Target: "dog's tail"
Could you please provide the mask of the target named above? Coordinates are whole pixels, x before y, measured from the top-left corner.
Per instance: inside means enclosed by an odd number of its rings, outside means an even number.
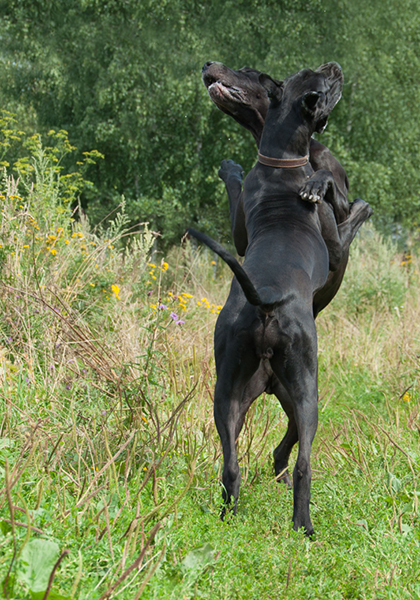
[[[225,261],[233,272],[242,288],[246,298],[251,305],[265,307],[266,305],[261,298],[245,271],[236,259],[220,244],[208,236],[190,227],[187,232],[201,242],[205,244]]]

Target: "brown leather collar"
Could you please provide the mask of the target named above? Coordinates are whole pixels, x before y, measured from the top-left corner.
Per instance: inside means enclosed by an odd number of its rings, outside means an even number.
[[[262,164],[266,166],[277,168],[294,168],[301,167],[307,164],[309,159],[309,155],[302,157],[290,159],[280,159],[268,157],[263,155],[258,152],[258,161]]]

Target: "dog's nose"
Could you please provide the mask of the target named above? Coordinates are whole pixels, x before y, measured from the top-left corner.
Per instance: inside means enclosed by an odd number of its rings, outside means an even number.
[[[214,62],[215,61],[208,61],[203,65],[202,70],[203,74]]]

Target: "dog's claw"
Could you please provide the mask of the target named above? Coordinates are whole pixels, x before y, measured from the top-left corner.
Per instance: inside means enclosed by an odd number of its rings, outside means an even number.
[[[314,190],[312,186],[307,185],[300,191],[300,195],[303,200],[308,201],[312,203],[320,203],[324,195],[322,191],[318,189]]]

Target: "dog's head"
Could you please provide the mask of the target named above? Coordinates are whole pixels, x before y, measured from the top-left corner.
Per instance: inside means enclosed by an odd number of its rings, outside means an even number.
[[[282,83],[259,71],[248,67],[244,67],[236,71],[219,62],[208,61],[202,68],[202,78],[210,97],[219,109],[229,115],[251,132],[259,145],[270,100],[276,97],[281,99],[286,85],[292,90],[292,86],[307,85],[312,81],[314,89],[306,90],[307,96],[302,107],[308,116],[313,118],[316,122],[316,127],[314,131],[322,132],[327,123],[328,116],[333,108],[340,98],[343,82],[343,76],[340,66],[336,63],[332,62],[322,65],[315,71],[306,69],[287,78]],[[328,93],[322,92],[324,96],[317,97],[318,89],[320,80],[322,80],[321,87],[328,88]]]
[[[266,91],[259,81],[260,71],[248,67],[244,67],[236,71],[219,62],[209,62],[202,67],[202,78],[210,97],[219,109],[232,117],[244,127],[250,130],[258,145],[260,140],[269,103]]]
[[[280,82],[263,73],[259,74],[259,82],[264,88],[271,102],[271,107],[281,114],[288,115],[294,111],[304,116],[310,126],[311,132],[321,132],[325,129],[329,115],[341,97],[343,84],[343,75],[340,65],[334,62],[330,62],[322,65],[317,70],[304,69]]]

